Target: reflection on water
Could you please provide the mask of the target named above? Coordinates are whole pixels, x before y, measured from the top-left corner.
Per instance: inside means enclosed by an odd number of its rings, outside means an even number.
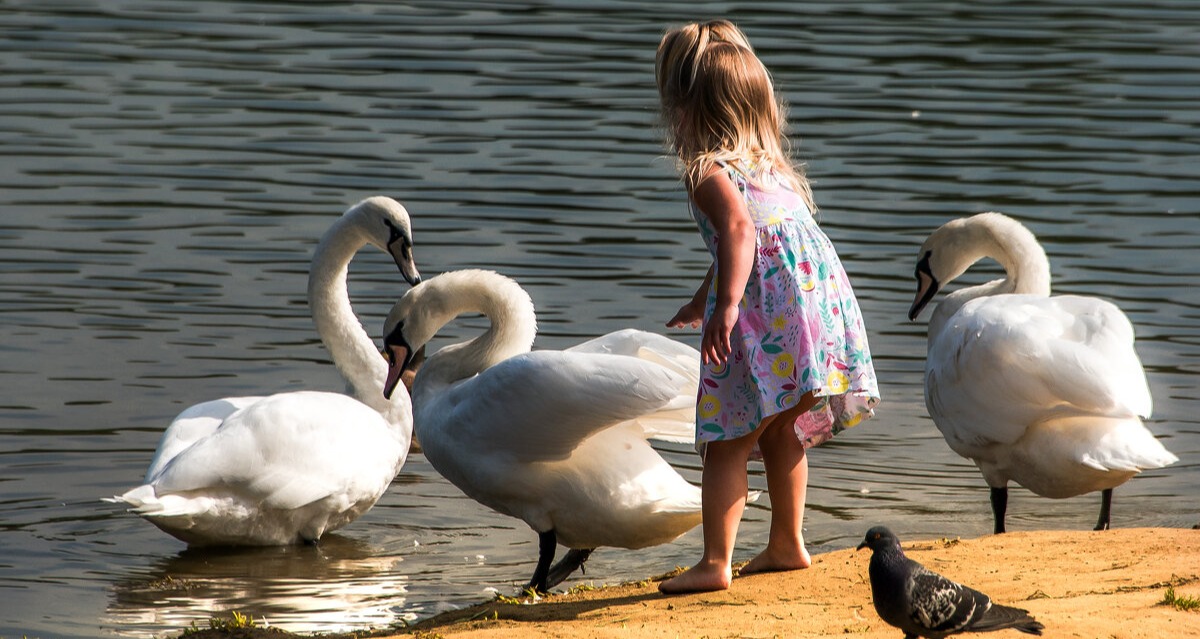
[[[291,631],[334,631],[349,627],[386,627],[404,616],[395,612],[403,608],[407,593],[399,555],[388,555],[372,544],[335,535],[324,536],[319,546],[226,550],[185,550],[174,556],[153,561],[144,575],[123,578],[113,583],[105,620],[123,636],[147,637],[158,636],[161,628],[207,627],[208,620],[215,616],[226,618],[233,611],[252,610],[256,621]]]
[[[660,331],[709,265],[656,129],[653,54],[663,27],[696,17],[696,4],[540,0],[521,4],[458,0],[435,3],[98,0],[11,0],[0,7],[0,329],[0,636],[87,638],[109,635],[160,636],[233,609],[299,631],[382,625],[485,599],[488,586],[513,592],[532,574],[537,538],[525,525],[468,501],[416,454],[375,509],[316,548],[195,553],[140,519],[98,499],[131,488],[144,473],[161,431],[184,406],[220,397],[303,389],[342,390],[309,319],[304,293],[311,250],[333,219],[350,204],[375,193],[396,196],[414,215],[415,253],[424,274],[477,266],[517,278],[538,305],[540,348],[562,348],[625,326]],[[1182,461],[1134,479],[1115,492],[1114,526],[1193,526],[1200,469],[1200,263],[1195,184],[1200,181],[1200,4],[1184,0],[945,2],[730,3],[700,8],[729,15],[745,27],[789,102],[799,152],[814,182],[822,226],[838,247],[862,306],[884,398],[878,417],[812,452],[806,540],[815,552],[851,546],[871,524],[886,523],[906,538],[987,535],[991,526],[986,487],[974,465],[952,454],[926,415],[921,387],[926,325],[907,321],[916,248],[928,233],[951,217],[999,209],[1028,224],[1048,249],[1056,291],[1112,298],[1132,319],[1156,404],[1149,426]],[[633,552],[599,549],[576,584],[640,578],[695,561],[701,541],[695,531],[673,544]],[[1014,489],[1007,515],[1010,529],[1089,528],[1096,518],[1097,495],[1052,502]],[[363,254],[351,267],[351,298],[370,333],[405,286],[384,256]],[[766,541],[768,495],[746,513],[735,558],[746,559]],[[699,481],[698,459],[687,447],[663,447],[688,480]],[[435,347],[479,330],[482,320],[457,323]],[[992,264],[963,278],[970,285],[997,273]],[[760,466],[751,466],[753,488],[765,488]]]

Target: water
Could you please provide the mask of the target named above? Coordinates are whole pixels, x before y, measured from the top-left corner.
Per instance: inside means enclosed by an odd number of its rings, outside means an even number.
[[[1117,491],[1114,526],[1190,526],[1200,521],[1195,491],[1200,475],[1200,304],[1196,183],[1200,176],[1200,5],[1178,1],[712,3],[668,2],[439,2],[436,9],[387,3],[11,0],[0,5],[0,345],[0,637],[160,636],[235,610],[300,632],[385,625],[488,598],[487,586],[509,593],[531,573],[537,544],[531,530],[466,500],[415,454],[375,510],[317,547],[225,552],[191,551],[142,520],[98,501],[139,481],[166,423],[193,402],[229,395],[342,386],[310,324],[304,298],[308,259],[319,234],[351,203],[378,192],[399,198],[414,214],[418,257],[424,275],[466,267],[490,267],[520,280],[538,304],[541,348],[559,348],[627,325],[656,331],[691,292],[708,264],[655,129],[653,50],[663,27],[701,16],[730,15],[746,29],[784,91],[829,234],[838,246],[861,298],[885,399],[877,418],[813,452],[807,539],[814,552],[849,547],[870,524],[885,522],[907,536],[979,536],[991,530],[986,488],[974,467],[950,452],[925,414],[921,388],[925,324],[906,322],[916,246],[946,219],[994,208],[1023,220],[1041,237],[1051,257],[1056,290],[1114,299],[1134,321],[1156,404],[1150,427],[1182,461],[1138,477]],[[674,544],[638,552],[598,551],[578,582],[611,583],[653,575],[695,559],[701,542],[695,531]],[[1016,489],[1008,515],[1011,529],[1089,529],[1097,512],[1096,495],[1052,502]],[[355,305],[372,333],[403,285],[385,256],[364,253],[351,269]],[[766,539],[765,503],[747,512],[737,558],[748,558]],[[694,482],[699,466],[689,450],[666,447],[666,455]],[[440,343],[478,331],[473,319],[454,326]]]

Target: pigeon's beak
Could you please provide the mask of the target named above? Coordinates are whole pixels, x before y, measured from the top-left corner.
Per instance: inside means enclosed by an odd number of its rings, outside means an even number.
[[[857,546],[856,551],[858,551],[868,547],[868,544],[865,540]]]

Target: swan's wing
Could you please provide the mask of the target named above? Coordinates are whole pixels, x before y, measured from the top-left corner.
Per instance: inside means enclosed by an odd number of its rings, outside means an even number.
[[[659,410],[673,401],[685,379],[662,366],[628,356],[568,351],[537,351],[512,357],[446,390],[435,404],[419,408],[415,416],[418,435],[428,451],[433,437],[450,437],[490,451],[503,450],[522,463],[566,459],[582,440],[599,431]],[[435,420],[447,426],[427,433],[427,420]]]
[[[194,493],[210,490],[230,491],[249,503],[260,504],[265,508],[294,509],[333,495],[356,492],[392,479],[406,451],[389,432],[381,415],[357,401],[336,393],[296,392],[271,396],[229,416],[215,432],[190,446],[166,465],[154,483],[157,495]]]
[[[691,377],[698,381],[700,368],[700,353],[695,348],[662,335],[636,329],[624,329],[609,333],[566,349],[571,352],[603,353],[636,357],[668,367],[678,374]]]
[[[145,482],[151,482],[174,457],[197,441],[212,434],[228,416],[239,410],[257,402],[264,397],[232,397],[209,401],[194,405],[180,413],[172,422],[163,433],[145,476]]]
[[[1045,307],[1059,319],[1062,332],[1050,345],[1052,360],[1066,370],[1074,370],[1073,379],[1065,375],[1051,375],[1047,381],[1064,401],[1084,412],[1112,417],[1149,417],[1152,411],[1152,400],[1144,370],[1134,347],[1134,330],[1128,318],[1114,305],[1101,299],[1079,296],[1050,297]]]
[[[679,375],[681,380],[676,396],[668,404],[653,412],[639,416],[634,422],[643,432],[646,438],[689,444],[694,443],[695,431],[695,403],[701,366],[699,350],[659,334],[635,329],[622,329],[566,349],[571,352],[588,353],[603,353],[633,357],[662,366]]]
[[[950,443],[969,447],[1014,442],[1022,436],[1028,426],[1052,417],[1071,414],[1128,414],[1149,409],[1149,394],[1142,369],[1132,348],[1132,328],[1116,306],[1092,298],[1004,295],[976,299],[963,306],[931,343],[926,368],[926,401],[931,415]]]

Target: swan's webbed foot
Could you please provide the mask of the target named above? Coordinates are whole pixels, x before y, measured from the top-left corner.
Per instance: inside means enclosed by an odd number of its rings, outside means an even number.
[[[1104,530],[1110,529],[1111,509],[1111,505],[1113,493],[1113,488],[1102,490],[1102,500],[1099,518],[1096,527],[1093,529],[1097,531]]]
[[[585,573],[584,566],[585,563],[594,549],[570,549],[560,561],[550,568],[546,581],[546,588],[552,588],[560,584],[566,579],[577,569]]]
[[[1001,534],[1005,532],[1005,522],[1008,494],[1007,487],[992,487],[990,493],[990,497],[994,518],[994,534]]]
[[[547,593],[549,587],[547,583],[557,545],[556,532],[552,529],[545,532],[539,532],[539,559],[533,576],[525,589],[538,593]]]

